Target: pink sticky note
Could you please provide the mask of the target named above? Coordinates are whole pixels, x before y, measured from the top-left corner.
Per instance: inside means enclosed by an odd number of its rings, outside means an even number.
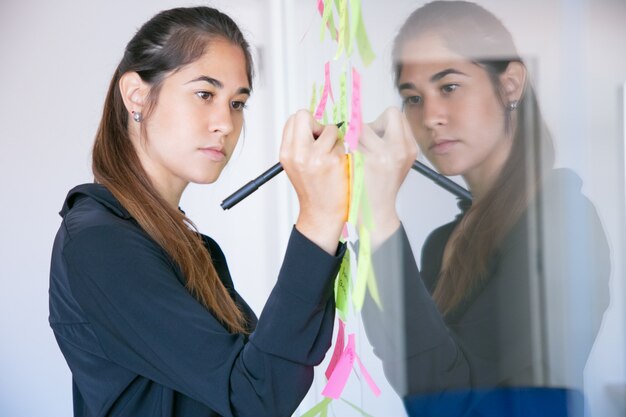
[[[339,398],[346,384],[351,371],[356,356],[354,334],[350,334],[348,337],[348,342],[344,351],[331,376],[326,386],[322,392],[324,396],[335,399]]]
[[[333,354],[330,361],[325,373],[327,379],[330,379],[338,361],[339,361],[344,349],[344,338],[345,326],[344,322],[340,319],[338,319],[339,327],[334,349]]]
[[[342,237],[345,239],[347,239],[349,234],[348,231],[347,225],[345,222],[342,231]]]
[[[361,130],[362,119],[360,102],[361,104],[360,89],[360,75],[353,67],[352,72],[352,92],[351,111],[351,115],[348,130],[344,138],[344,139],[352,151],[356,150],[358,146],[358,141]]]
[[[326,61],[325,68],[325,86],[328,86],[328,93],[330,96],[332,102],[334,103],[334,99],[333,95],[331,82],[330,77],[330,63]]]
[[[318,105],[314,115],[314,119],[321,119],[324,113],[325,108],[327,103],[328,96],[330,95],[333,102],[335,101],[332,95],[332,91],[330,78],[330,74],[329,61],[325,65],[325,80],[324,87],[321,99]]]
[[[370,374],[368,372],[365,367],[362,363],[358,355],[356,355],[356,359],[358,363],[361,373],[372,391],[374,395],[378,397],[380,395],[381,391],[374,381]]]

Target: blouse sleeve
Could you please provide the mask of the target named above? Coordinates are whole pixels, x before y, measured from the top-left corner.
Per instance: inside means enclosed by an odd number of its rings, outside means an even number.
[[[333,284],[344,248],[340,246],[337,256],[331,256],[293,229],[277,282],[260,317],[256,329],[247,340],[243,335],[229,333],[212,314],[187,291],[177,277],[177,270],[163,251],[139,229],[115,225],[89,227],[70,239],[63,252],[68,267],[71,290],[89,320],[108,359],[136,373],[184,394],[210,407],[221,415],[289,416],[309,389],[313,376],[313,366],[320,363],[331,342],[334,313]]]

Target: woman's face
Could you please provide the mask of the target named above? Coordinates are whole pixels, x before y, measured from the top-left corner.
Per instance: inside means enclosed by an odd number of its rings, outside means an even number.
[[[189,182],[205,184],[214,182],[219,176],[232,154],[239,138],[244,119],[243,110],[250,93],[244,53],[240,47],[224,40],[218,40],[211,43],[208,49],[199,59],[171,74],[164,80],[155,106],[151,114],[144,120],[147,139],[140,145],[143,149],[139,153],[144,167],[157,187],[166,192],[180,193]]]
[[[485,69],[448,49],[442,39],[435,35],[425,34],[407,42],[401,52],[402,70],[399,77],[398,88],[403,100],[404,110],[414,135],[423,153],[440,172],[446,175],[463,175],[470,184],[483,181],[489,182],[499,171],[508,156],[513,141],[505,128],[505,109]]]

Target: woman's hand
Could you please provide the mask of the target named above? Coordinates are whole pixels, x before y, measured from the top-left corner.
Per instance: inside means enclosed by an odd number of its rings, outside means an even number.
[[[308,111],[301,110],[288,118],[284,128],[280,154],[280,161],[297,193],[300,209],[296,225],[298,231],[329,253],[334,255],[343,226],[347,218],[348,204],[348,180],[347,161],[343,146],[337,139],[339,129],[333,125],[324,126],[317,122]]]
[[[372,214],[374,225],[371,235],[372,243],[375,247],[391,235],[399,227],[400,223],[396,208],[396,201],[398,192],[418,154],[418,148],[405,115],[397,108],[389,107],[373,122],[363,126],[358,148],[364,155],[365,187]]]

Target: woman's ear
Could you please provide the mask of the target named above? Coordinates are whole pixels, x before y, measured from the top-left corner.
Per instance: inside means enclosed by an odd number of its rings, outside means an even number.
[[[123,74],[120,79],[119,84],[120,92],[126,108],[129,113],[142,112],[149,89],[148,85],[142,80],[138,73],[131,71]]]
[[[521,62],[515,61],[511,61],[508,65],[505,71],[500,76],[500,80],[503,90],[505,103],[510,103],[517,102],[522,98],[526,81],[526,67]]]

